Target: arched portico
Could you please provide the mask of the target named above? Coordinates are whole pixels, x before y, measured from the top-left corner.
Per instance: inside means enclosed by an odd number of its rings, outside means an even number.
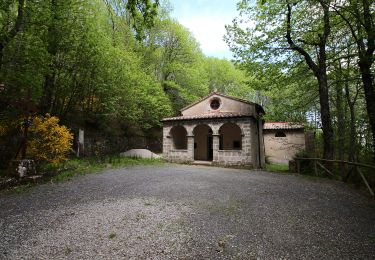
[[[231,122],[227,122],[220,127],[219,132],[219,150],[242,150],[242,136],[243,136],[241,128],[236,124]]]
[[[219,119],[195,119],[165,122],[163,130],[163,150],[164,158],[173,162],[184,162],[191,163],[195,161],[204,161],[219,165],[232,166],[245,166],[256,167],[260,166],[259,157],[258,139],[262,138],[257,127],[256,120],[252,118],[221,118]]]
[[[187,137],[187,131],[184,126],[178,125],[177,126],[173,126],[170,131],[170,136],[172,140],[173,149],[178,150],[187,150],[187,144],[188,146]]]

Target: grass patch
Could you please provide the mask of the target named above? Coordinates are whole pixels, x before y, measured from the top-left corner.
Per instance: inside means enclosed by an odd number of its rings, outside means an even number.
[[[265,167],[266,171],[273,172],[287,172],[289,171],[289,167],[288,165],[278,164],[266,164]]]
[[[30,183],[26,184],[15,187],[9,191],[12,193],[16,193],[18,194],[23,193],[29,190],[33,187],[35,186],[35,184]]]
[[[111,239],[111,240],[115,238],[116,238],[117,234],[116,236],[116,233],[112,233],[109,235],[109,239]]]
[[[106,169],[112,169],[124,167],[143,165],[162,165],[164,161],[161,159],[150,159],[138,158],[122,157],[118,156],[114,157],[96,158],[72,159],[63,163],[58,170],[58,174],[52,177],[52,181],[58,182],[67,181],[78,175],[83,175],[91,173],[98,173]]]

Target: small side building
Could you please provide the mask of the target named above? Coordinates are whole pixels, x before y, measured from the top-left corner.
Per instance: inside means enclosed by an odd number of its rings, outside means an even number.
[[[202,162],[219,165],[230,166],[262,167],[265,163],[263,137],[263,125],[262,116],[265,112],[259,104],[214,92],[198,101],[182,109],[179,116],[163,119],[163,157],[167,160],[173,162],[184,162],[188,163],[197,162]]]
[[[289,160],[292,160],[295,155],[300,151],[305,149],[305,134],[303,125],[286,122],[269,122],[264,124],[263,130],[265,150],[266,161],[270,163],[284,164],[288,164]]]

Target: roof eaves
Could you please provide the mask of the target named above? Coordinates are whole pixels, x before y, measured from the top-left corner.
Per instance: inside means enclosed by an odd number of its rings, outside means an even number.
[[[179,121],[190,120],[199,120],[220,119],[233,118],[237,118],[254,117],[251,115],[234,114],[230,114],[224,115],[226,114],[220,114],[222,115],[211,116],[207,115],[207,116],[202,115],[190,116],[183,116],[167,118],[162,119],[161,122]]]

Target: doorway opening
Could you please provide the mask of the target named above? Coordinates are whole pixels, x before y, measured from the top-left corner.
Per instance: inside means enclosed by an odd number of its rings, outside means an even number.
[[[199,125],[194,128],[193,132],[194,136],[194,160],[208,161],[212,161],[213,159],[213,144],[212,129],[207,125]]]

